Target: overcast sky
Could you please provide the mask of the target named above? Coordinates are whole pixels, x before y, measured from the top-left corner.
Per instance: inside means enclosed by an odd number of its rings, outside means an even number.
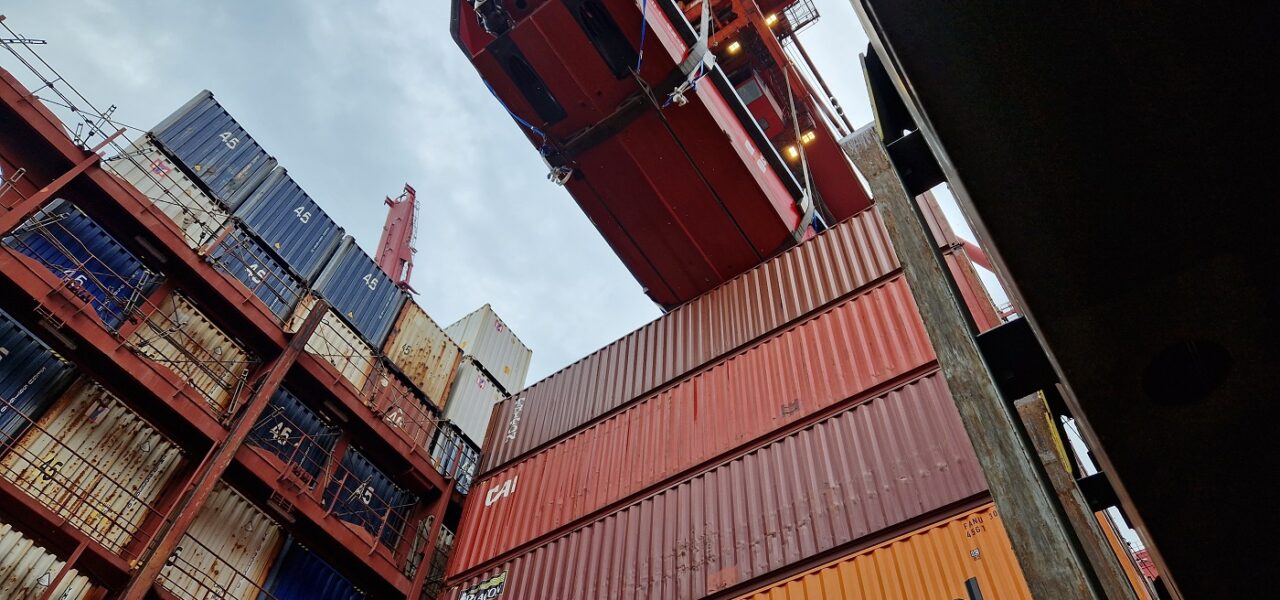
[[[545,179],[545,168],[535,151],[489,93],[448,33],[448,0],[393,0],[350,2],[310,0],[230,0],[190,3],[155,0],[8,0],[2,10],[10,27],[27,36],[49,40],[37,50],[69,81],[100,107],[116,104],[118,120],[146,130],[203,89],[210,89],[237,119],[367,251],[376,246],[384,217],[383,196],[396,196],[407,181],[417,189],[422,208],[413,285],[419,292],[418,302],[444,326],[488,301],[535,353],[529,383],[559,369],[660,315],[567,193]],[[822,17],[801,38],[856,125],[872,120],[857,60],[867,41],[847,0],[815,0]],[[31,84],[23,71],[6,52],[0,64]]]

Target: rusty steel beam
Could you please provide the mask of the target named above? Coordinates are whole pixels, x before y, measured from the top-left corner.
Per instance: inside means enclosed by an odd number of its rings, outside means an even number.
[[[1104,594],[1048,479],[1015,414],[1000,393],[978,346],[972,324],[954,290],[919,209],[902,182],[875,127],[867,125],[842,142],[842,146],[869,183],[873,197],[903,268],[909,285],[966,430],[980,462],[993,497],[1002,514],[1022,570],[1035,597],[1058,600],[1103,600]]]
[[[233,460],[236,453],[267,406],[271,397],[282,381],[286,373],[304,349],[306,342],[319,324],[328,306],[320,300],[294,335],[281,355],[261,369],[261,382],[232,425],[227,437],[218,444],[211,459],[197,478],[198,482],[192,492],[177,508],[177,513],[161,531],[146,557],[131,578],[129,584],[120,596],[121,600],[143,600],[171,554]]]
[[[430,516],[431,520],[431,526],[429,530],[422,560],[415,575],[408,598],[412,600],[420,598],[427,579],[436,550],[439,534],[450,502],[455,492],[455,486],[448,486],[437,499],[437,504]]]
[[[7,212],[0,216],[0,234],[6,234],[24,221],[42,205],[92,166],[96,165],[101,157],[96,153],[124,133],[124,129],[120,129],[93,148],[88,154],[70,169],[32,195],[26,198],[14,206]]]

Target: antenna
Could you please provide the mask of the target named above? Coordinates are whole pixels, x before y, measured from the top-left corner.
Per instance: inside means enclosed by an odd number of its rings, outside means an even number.
[[[418,294],[409,284],[413,266],[413,257],[416,252],[416,224],[418,213],[415,190],[406,182],[403,193],[394,199],[389,197],[384,200],[389,209],[378,247],[377,264],[400,288]]]

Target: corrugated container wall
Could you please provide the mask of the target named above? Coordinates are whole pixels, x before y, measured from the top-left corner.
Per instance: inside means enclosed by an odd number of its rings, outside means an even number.
[[[37,262],[88,302],[107,328],[116,331],[136,309],[161,277],[146,268],[143,262],[79,209],[66,200],[57,199],[36,213],[4,239],[4,244]]]
[[[467,356],[462,359],[454,378],[443,415],[458,426],[472,441],[483,447],[486,433],[494,407],[503,397],[502,391],[497,383],[492,380],[484,370],[480,368],[472,357]]]
[[[214,241],[212,248],[206,251],[210,260],[215,267],[235,278],[264,303],[270,312],[282,321],[287,319],[305,293],[306,287],[275,255],[264,243],[240,224],[235,224],[226,231],[222,237]]]
[[[954,599],[1028,600],[1032,598],[995,505],[988,504],[980,508],[934,524],[884,543],[855,552],[830,563],[739,597],[744,600],[817,600],[837,598],[847,600]]]
[[[305,351],[328,363],[336,369],[340,376],[353,386],[357,393],[363,391],[369,378],[375,371],[377,360],[374,350],[352,329],[330,309],[326,313],[312,335],[306,342]],[[286,331],[293,332],[305,321],[316,301],[314,296],[308,295],[299,305],[285,327]]]
[[[193,522],[159,576],[159,583],[181,598],[250,600],[258,598],[269,568],[276,557],[283,541],[281,529],[264,513],[223,483],[219,483]]]
[[[480,450],[471,440],[467,439],[456,426],[443,426],[438,429],[432,444],[431,457],[438,470],[447,477],[454,477],[459,494],[469,494],[480,460]]]
[[[281,472],[294,472],[294,468],[302,470],[310,487],[321,476],[341,431],[309,408],[293,393],[281,385],[274,393],[267,407],[248,435],[246,443],[267,451]]]
[[[987,486],[943,378],[936,373],[872,401],[863,403],[700,473],[467,578],[455,583],[448,598],[505,572],[506,596],[517,598],[597,599],[693,599],[774,573],[808,557],[892,531],[931,512],[984,495]],[[472,494],[470,501],[497,504],[506,500],[500,487],[498,493]],[[531,477],[558,477],[550,468]],[[561,496],[570,497],[575,491],[563,488]],[[454,553],[464,549],[461,540]]]
[[[343,455],[339,472],[335,474],[324,494],[325,504],[335,516],[358,526],[369,534],[370,539],[377,539],[389,548],[396,548],[417,498],[396,484],[386,474],[355,449],[350,449]]]
[[[271,600],[358,600],[367,596],[334,568],[294,540],[289,540],[281,554],[281,559],[273,566],[266,589]]]
[[[336,250],[343,237],[343,231],[281,167],[276,169],[234,213],[250,229],[256,233],[307,283],[311,283]]]
[[[174,222],[182,233],[187,245],[194,249],[199,247],[219,232],[229,217],[228,213],[221,205],[206,194],[200,185],[190,178],[149,138],[143,137],[115,157],[103,162],[104,167],[133,186]]]
[[[491,441],[486,450],[482,472],[488,472],[608,412],[844,296],[896,270],[899,266],[882,223],[873,209],[861,213],[806,242],[766,262],[533,385],[500,404],[494,416],[506,436]]]
[[[531,360],[532,352],[499,317],[489,304],[486,304],[446,328],[448,335],[456,342],[463,352],[476,358],[502,388],[505,394],[513,394],[523,389]]]
[[[452,564],[452,575],[481,565],[499,555],[715,458],[848,399],[866,396],[934,368],[934,354],[904,278],[899,275],[737,354],[509,466],[486,475],[476,486],[478,499],[497,492],[510,481],[519,480],[518,489],[492,504],[475,501],[466,504],[459,531],[459,551]]]
[[[336,312],[344,316],[371,346],[381,348],[391,327],[398,316],[406,296],[362,249],[355,242],[350,236],[346,236],[336,254],[319,276],[315,285],[315,291],[329,302]]]
[[[148,423],[87,377],[80,379],[34,427],[5,453],[0,463],[0,476],[9,481],[109,550],[119,553],[134,537],[147,518],[161,516],[153,511],[154,502],[183,461],[180,450]]]
[[[215,416],[221,416],[228,408],[235,393],[247,378],[253,362],[243,347],[216,326],[183,295],[175,292],[167,295],[153,313],[149,315],[128,339],[127,344],[138,353],[166,367],[201,394]]]
[[[4,447],[19,436],[34,422],[72,381],[76,370],[72,365],[58,356],[5,312],[0,311],[0,447]]]
[[[405,304],[389,335],[383,351],[388,360],[401,371],[439,408],[445,409],[449,384],[461,357],[461,349],[416,302],[409,300]]]
[[[276,162],[217,101],[209,90],[204,90],[182,107],[153,128],[150,134],[165,150],[203,183],[215,198],[231,209],[238,207],[275,166]]]
[[[7,600],[41,600],[48,591],[48,586],[66,563],[7,524],[0,522],[0,598]],[[103,598],[105,591],[94,587],[87,577],[72,569],[49,597],[61,600],[85,600]]]

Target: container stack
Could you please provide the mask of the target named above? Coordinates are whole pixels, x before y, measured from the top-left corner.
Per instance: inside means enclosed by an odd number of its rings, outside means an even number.
[[[492,407],[495,399],[451,394],[464,352],[374,262],[207,90],[140,138],[104,148],[100,160],[68,137],[62,124],[7,72],[0,74],[0,299],[0,597],[104,598],[157,586],[170,598],[415,598],[442,585],[444,563],[479,456],[477,446],[441,413],[448,404]],[[229,466],[206,459],[226,447],[232,452]],[[206,484],[212,491],[205,500],[193,500],[190,491]],[[77,163],[84,170],[63,177]]]
[[[450,391],[450,400],[445,409],[445,416],[460,429],[463,434],[478,444],[484,443],[493,408],[498,401],[523,388],[533,353],[501,319],[488,303],[445,328],[446,332],[463,354],[459,368]]]
[[[911,571],[885,575],[865,597],[974,597],[969,590],[1000,598],[1028,597],[978,466],[882,223],[874,211],[864,211],[497,404],[483,451],[484,464],[466,504],[448,573],[449,598],[695,598],[790,593],[792,597],[841,597],[812,583],[865,567]],[[967,259],[942,238],[945,252],[954,266]],[[974,295],[974,313],[995,314],[988,301]],[[938,559],[906,561],[914,552],[936,552]]]

